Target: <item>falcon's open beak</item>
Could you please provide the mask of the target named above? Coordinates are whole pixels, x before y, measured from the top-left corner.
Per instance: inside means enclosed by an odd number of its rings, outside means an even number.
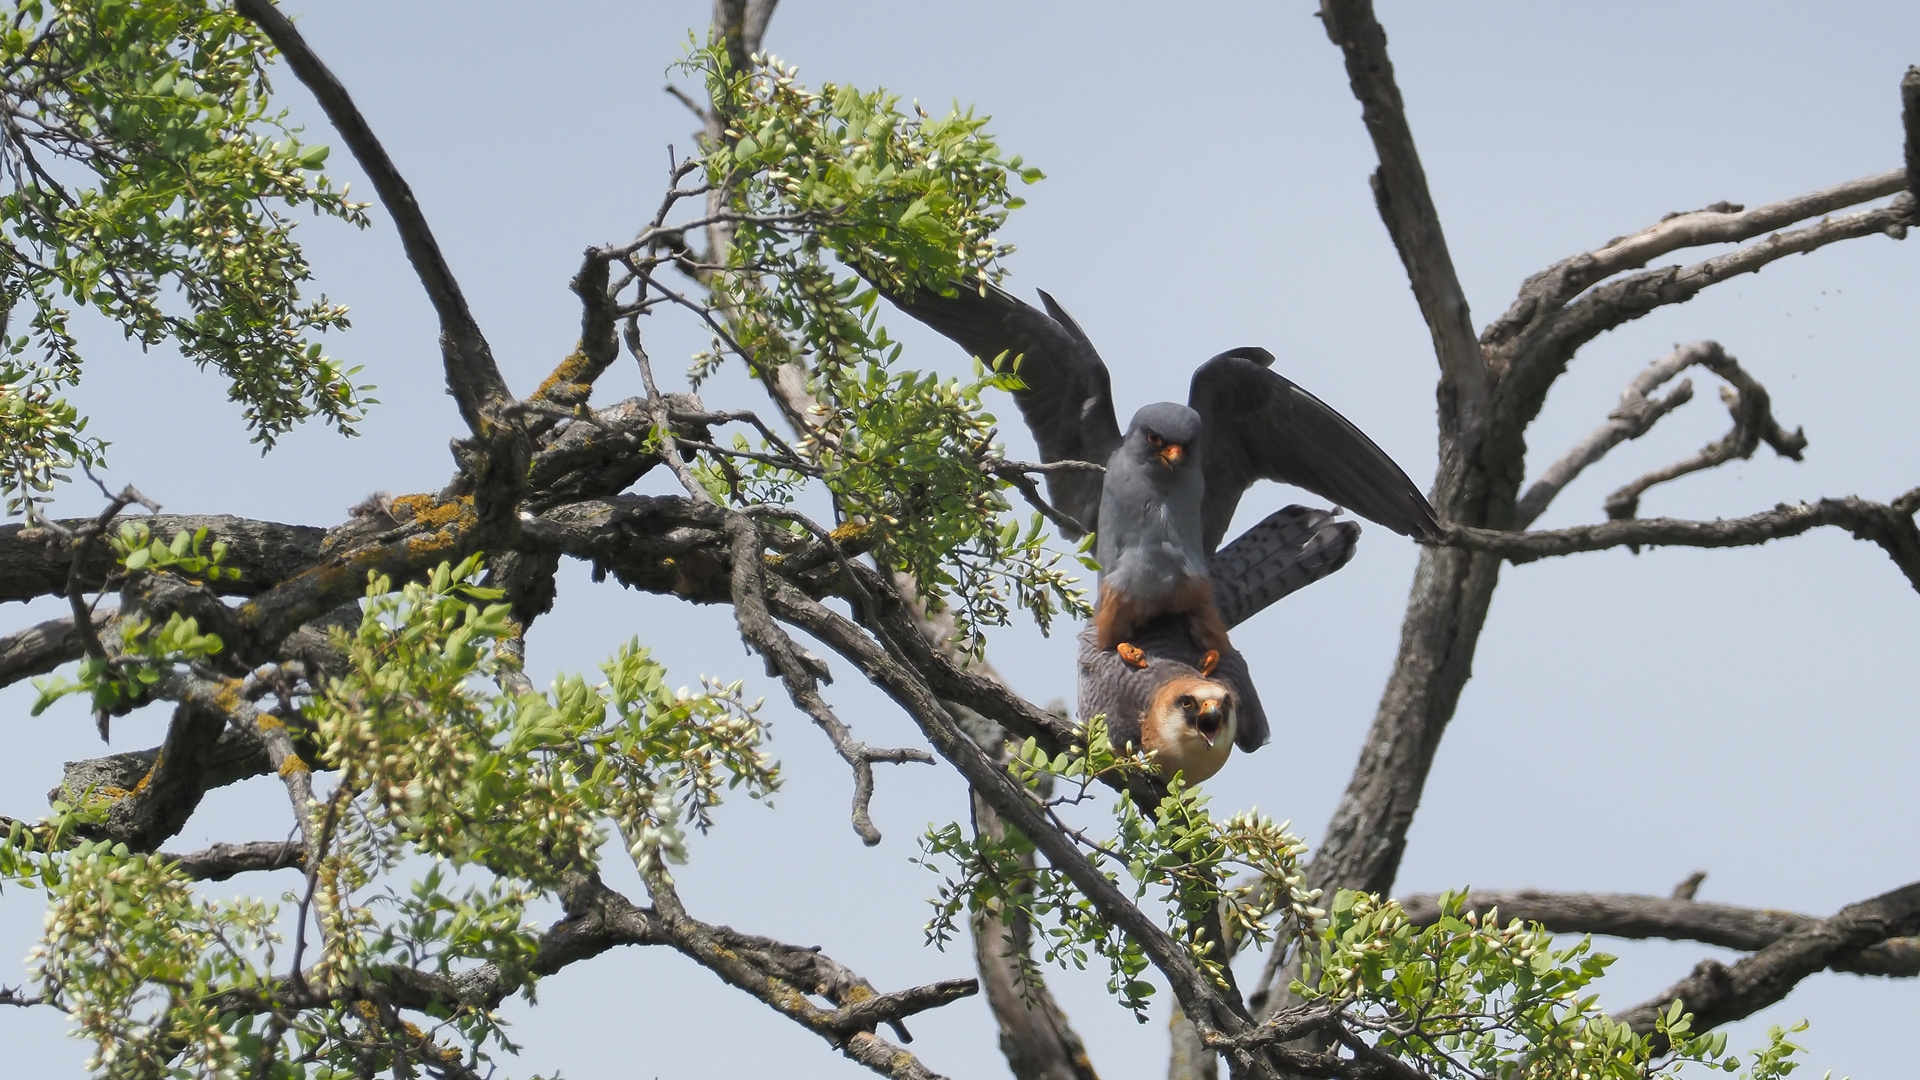
[[[1226,712],[1221,701],[1209,699],[1200,703],[1195,727],[1211,749],[1226,727]]]
[[[1178,444],[1167,443],[1156,454],[1169,469],[1179,465],[1185,454],[1184,448]]]

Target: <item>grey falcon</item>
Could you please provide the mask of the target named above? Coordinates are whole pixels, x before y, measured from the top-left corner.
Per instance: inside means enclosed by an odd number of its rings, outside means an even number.
[[[1148,622],[1131,641],[1142,657],[1133,663],[1115,649],[1102,648],[1091,623],[1079,636],[1078,677],[1080,720],[1105,715],[1111,742],[1118,751],[1145,751],[1165,780],[1182,771],[1191,784],[1217,773],[1235,745],[1249,753],[1269,741],[1270,727],[1245,658],[1237,649],[1212,650],[1195,640],[1189,619],[1175,613]],[[1229,629],[1267,605],[1340,569],[1352,558],[1360,529],[1322,510],[1289,505],[1212,557],[1212,573],[1227,586],[1216,597],[1223,624]]]
[[[946,295],[927,291],[888,297],[902,309],[988,363],[1011,363],[1024,386],[1013,395],[1045,461],[1078,460],[1106,465],[1106,473],[1058,472],[1045,476],[1054,506],[1096,533],[1096,557],[1102,568],[1094,623],[1101,648],[1117,649],[1158,616],[1181,612],[1191,620],[1195,637],[1210,651],[1230,647],[1215,598],[1223,584],[1210,568],[1245,490],[1261,478],[1294,484],[1408,537],[1438,536],[1438,522],[1424,495],[1388,455],[1334,409],[1271,369],[1273,354],[1257,346],[1232,349],[1207,360],[1193,374],[1186,406],[1165,401],[1139,409],[1123,436],[1117,424],[1108,369],[1084,331],[1047,292],[1041,291],[1042,311],[989,284],[971,282]]]

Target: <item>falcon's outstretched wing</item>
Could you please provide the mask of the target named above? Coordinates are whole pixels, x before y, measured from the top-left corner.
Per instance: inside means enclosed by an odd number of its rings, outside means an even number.
[[[1361,529],[1357,523],[1338,519],[1326,511],[1291,504],[1273,513],[1210,557],[1208,567],[1214,586],[1214,603],[1224,625],[1230,629],[1283,597],[1339,570],[1352,559]]]
[[[976,282],[956,285],[953,297],[923,291],[908,297],[887,294],[896,306],[991,365],[1004,352],[1026,387],[1013,395],[1045,461],[1080,460],[1104,465],[1122,440],[1112,402],[1108,370],[1085,333],[1049,295],[1041,291],[1044,312],[995,287]],[[1066,472],[1046,475],[1049,497],[1055,506],[1090,528],[1094,528],[1101,499],[1102,473]]]
[[[1274,357],[1267,350],[1249,347],[1232,350],[1210,359],[1193,374],[1188,404],[1201,416],[1205,491],[1203,511],[1205,549],[1211,554],[1223,539],[1241,495],[1255,480],[1270,479],[1302,487],[1406,536],[1423,537],[1439,534],[1435,513],[1421,492],[1392,459],[1355,426],[1316,397],[1269,369]]]

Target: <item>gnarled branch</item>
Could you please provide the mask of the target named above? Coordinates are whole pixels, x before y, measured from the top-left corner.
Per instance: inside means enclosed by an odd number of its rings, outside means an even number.
[[[1465,908],[1484,914],[1497,908],[1500,918],[1540,924],[1553,933],[1592,934],[1630,939],[1688,940],[1743,951],[1761,950],[1790,935],[1812,929],[1823,922],[1817,917],[1790,912],[1645,895],[1572,893],[1531,890],[1485,892],[1476,890],[1465,897]],[[1896,977],[1920,977],[1920,938],[1892,938],[1833,961],[1831,969],[1857,974]],[[1402,899],[1401,905],[1415,925],[1429,925],[1441,917],[1437,895],[1423,894]]]
[[[1697,471],[1712,468],[1732,460],[1749,458],[1763,440],[1779,455],[1799,462],[1807,441],[1802,428],[1786,434],[1771,413],[1769,393],[1715,342],[1703,342],[1690,347],[1697,363],[1714,371],[1730,384],[1720,392],[1733,420],[1734,427],[1724,436],[1689,458],[1648,473],[1608,495],[1604,505],[1609,518],[1617,520],[1635,517],[1640,496],[1651,487]]]
[[[1680,546],[1708,548],[1750,546],[1800,534],[1820,526],[1836,526],[1846,529],[1859,539],[1874,541],[1884,549],[1920,591],[1920,532],[1915,529],[1914,512],[1920,508],[1920,488],[1912,489],[1885,505],[1852,496],[1822,499],[1818,503],[1778,506],[1773,510],[1731,520],[1697,521],[1664,518],[1620,520],[1554,531],[1518,532],[1445,525],[1441,544],[1500,555],[1516,564],[1543,558],[1623,546]]]
[[[472,435],[485,441],[505,418],[504,409],[513,399],[481,332],[411,190],[345,89],[292,24],[269,0],[236,0],[235,10],[265,31],[299,79],[307,86],[348,145],[392,217],[408,257],[438,316],[447,384]]]
[[[1694,1016],[1693,1030],[1704,1031],[1747,1016],[1778,1001],[1804,978],[1855,956],[1875,944],[1920,933],[1920,883],[1914,883],[1845,908],[1829,918],[1795,930],[1730,966],[1708,959],[1697,966],[1692,974],[1655,998],[1615,1015],[1643,1034],[1653,1031],[1658,1016],[1676,999]]]
[[[1407,119],[1386,46],[1386,35],[1373,13],[1371,0],[1322,0],[1321,15],[1329,38],[1342,49],[1352,90],[1363,107],[1363,117],[1381,164],[1372,179],[1378,209],[1405,267],[1419,307],[1430,330],[1441,371],[1440,398],[1443,434],[1474,433],[1482,422],[1491,387],[1490,375],[1474,332],[1469,307],[1457,277]]]
[[[70,616],[50,620],[0,638],[0,686],[10,685],[24,678],[51,672],[62,664],[81,658],[85,651],[81,635],[76,631],[74,619]],[[96,636],[117,613],[117,609],[94,609],[91,618]]]
[[[1544,472],[1516,503],[1512,529],[1523,532],[1547,507],[1551,501],[1587,467],[1599,461],[1613,447],[1646,434],[1660,418],[1691,399],[1693,392],[1691,380],[1684,380],[1663,398],[1650,398],[1653,391],[1696,362],[1705,343],[1679,347],[1644,370],[1622,391],[1620,403],[1608,416],[1607,421],[1574,446]]]

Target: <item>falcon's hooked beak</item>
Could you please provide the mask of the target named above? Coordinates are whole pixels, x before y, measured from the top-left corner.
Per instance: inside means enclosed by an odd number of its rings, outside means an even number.
[[[1167,441],[1157,433],[1150,430],[1145,433],[1146,442],[1154,454],[1166,468],[1171,469],[1179,465],[1186,456],[1187,451],[1185,445]]]
[[[1211,698],[1198,703],[1196,713],[1190,722],[1211,749],[1226,729],[1228,714],[1222,700]]]

